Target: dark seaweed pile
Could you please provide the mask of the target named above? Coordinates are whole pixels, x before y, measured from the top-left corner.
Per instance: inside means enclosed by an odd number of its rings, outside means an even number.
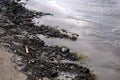
[[[47,15],[49,13],[44,13],[40,12],[30,11],[28,10],[20,4],[17,3],[13,1],[12,2],[6,1],[2,1],[4,0],[0,1],[1,5],[0,6],[1,6],[1,10],[0,10],[4,16],[4,17],[1,17],[2,21],[5,21],[3,22],[1,23],[0,26],[4,28],[11,29],[16,29],[16,33],[19,33],[19,31],[24,31],[29,33],[30,34],[42,34],[49,37],[53,37],[64,38],[73,40],[77,40],[77,36],[79,35],[75,34],[72,34],[72,36],[65,34],[64,34],[61,32],[62,30],[61,31],[53,27],[49,26],[42,25],[40,26],[35,26],[33,22],[32,23],[32,18],[35,17]],[[6,22],[4,18],[5,17],[9,20],[6,20]]]
[[[62,61],[67,60],[68,60],[73,62],[78,60],[77,56],[74,55],[68,48],[64,47],[54,46],[50,46],[46,45],[44,41],[37,37],[36,34],[41,34],[50,37],[64,38],[67,39],[75,40],[78,38],[75,36],[70,36],[66,34],[61,33],[61,31],[57,29],[50,26],[40,25],[42,26],[37,26],[32,22],[32,18],[35,17],[47,15],[47,13],[38,12],[32,11],[27,10],[26,8],[14,1],[10,0],[0,0],[0,43],[6,47],[8,47],[14,54],[19,56],[20,58],[20,60],[17,56],[17,58],[13,60],[18,66],[22,66],[22,67],[21,71],[27,75],[28,76],[27,80],[44,80],[45,77],[49,79],[50,80],[56,80],[57,77],[60,76],[61,72],[69,73],[71,74],[75,74],[75,77],[71,79],[74,80],[94,80],[95,78],[93,74],[92,75],[90,71],[88,68],[80,66],[74,63],[66,63]]]

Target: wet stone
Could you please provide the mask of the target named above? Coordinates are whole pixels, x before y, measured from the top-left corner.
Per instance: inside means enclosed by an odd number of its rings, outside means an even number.
[[[61,48],[61,51],[64,52],[69,52],[69,49],[67,48]]]

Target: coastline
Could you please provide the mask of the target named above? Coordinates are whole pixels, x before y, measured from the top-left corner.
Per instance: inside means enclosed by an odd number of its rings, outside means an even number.
[[[27,79],[30,80],[35,79],[33,80],[38,80],[46,78],[51,80],[55,80],[62,72],[67,73],[71,73],[68,75],[71,76],[70,74],[73,73],[74,77],[71,78],[71,80],[73,79],[78,80],[94,80],[95,78],[95,77],[88,68],[72,63],[62,63],[62,60],[77,61],[79,61],[78,56],[76,55],[72,52],[66,47],[54,46],[49,46],[42,40],[35,35],[37,34],[41,34],[48,37],[61,38],[67,39],[71,40],[76,41],[78,35],[74,33],[71,33],[71,35],[65,34],[68,32],[65,30],[61,30],[54,28],[50,26],[43,25],[39,26],[35,26],[33,22],[32,24],[32,18],[37,16],[38,17],[46,15],[46,13],[30,11],[24,8],[22,5],[15,2],[8,2],[2,1],[0,2],[1,6],[1,11],[0,16],[1,14],[2,18],[0,26],[0,34],[1,40],[0,38],[1,45],[5,47],[13,53],[15,54],[13,55],[18,55],[20,56],[20,60],[18,56],[17,57],[14,62],[18,63],[17,64],[17,66],[22,66],[22,67],[21,71],[25,74],[27,75]]]

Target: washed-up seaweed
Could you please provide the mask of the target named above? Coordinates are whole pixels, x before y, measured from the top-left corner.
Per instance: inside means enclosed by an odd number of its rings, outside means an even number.
[[[73,40],[77,40],[77,36],[79,36],[76,34],[72,36],[65,34],[61,33],[61,31],[60,30],[53,27],[44,25],[38,26],[35,25],[32,21],[33,17],[40,16],[48,15],[48,13],[37,12],[35,11],[31,11],[25,8],[22,4],[18,4],[18,3],[12,0],[1,0],[0,3],[0,38],[1,45],[3,45],[8,48],[17,56],[12,59],[17,65],[22,67],[21,70],[21,71],[28,76],[27,80],[46,80],[45,78],[47,78],[47,80],[56,80],[60,76],[62,72],[72,74],[76,75],[75,76],[74,78],[71,78],[71,80],[94,80],[95,78],[95,77],[88,68],[82,66],[75,63],[73,62],[78,61],[79,61],[78,57],[71,52],[70,49],[69,49],[65,47],[53,46],[49,46],[42,40],[38,37],[37,38],[36,34],[41,34],[45,36],[52,37],[63,38]],[[65,61],[70,61],[74,63],[64,62]]]

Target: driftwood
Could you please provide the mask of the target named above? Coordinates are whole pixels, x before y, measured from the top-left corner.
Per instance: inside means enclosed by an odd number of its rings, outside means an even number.
[[[25,49],[25,50],[28,55],[29,51],[28,46],[26,44]]]

